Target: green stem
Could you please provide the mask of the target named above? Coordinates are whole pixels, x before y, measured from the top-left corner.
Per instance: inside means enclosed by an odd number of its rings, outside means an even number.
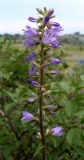
[[[43,79],[44,81],[44,71],[43,67],[44,57],[44,49],[42,48],[44,48],[42,44],[41,46],[41,54],[40,52],[41,62],[40,75],[40,102],[39,100],[40,106],[40,131],[42,143],[42,160],[45,160],[46,159],[45,150],[46,146],[45,141],[45,136],[43,124],[43,94],[41,90],[44,82]]]

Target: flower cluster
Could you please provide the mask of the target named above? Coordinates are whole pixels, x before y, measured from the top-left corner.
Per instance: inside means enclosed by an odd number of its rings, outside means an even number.
[[[47,47],[50,48],[58,48],[60,44],[58,38],[58,34],[62,29],[62,28],[58,22],[53,22],[52,19],[54,11],[54,9],[47,10],[45,9],[42,11],[38,9],[38,12],[43,15],[41,15],[41,18],[36,19],[38,18],[30,17],[28,19],[29,21],[37,24],[37,29],[29,26],[26,26],[26,30],[24,30],[25,40],[25,44],[27,48],[33,47],[33,51],[32,52],[28,54],[26,58],[28,63],[30,63],[31,68],[27,71],[29,78],[27,81],[30,86],[34,87],[38,89],[35,89],[40,91],[36,93],[39,93],[38,98],[40,98],[39,103],[40,101],[39,106],[40,106],[38,110],[39,112],[39,123],[40,121],[41,127],[42,127],[43,123],[42,119],[44,118],[40,117],[45,115],[42,115],[44,110],[46,113],[45,107],[43,107],[44,101],[44,95],[50,93],[46,88],[46,84],[44,84],[44,68],[45,68],[50,65],[57,65],[61,63],[61,61],[57,58],[54,57],[50,55],[50,57],[48,54],[48,60],[46,60],[44,52]],[[58,136],[63,136],[64,133],[63,128],[64,127],[58,126],[55,127],[50,129],[49,132],[50,135],[60,137]],[[35,120],[36,117],[32,114],[26,111],[23,111],[22,114],[22,121],[26,121],[28,122],[34,120]],[[35,50],[34,52],[34,46],[40,48],[40,51],[38,55],[40,60],[38,62],[37,59],[37,54]],[[31,104],[35,101],[35,96],[30,96],[32,97],[28,98],[28,103]],[[49,71],[49,73],[53,74],[57,74],[59,73],[55,70],[51,70],[53,71]],[[51,108],[52,105],[48,105],[48,107],[47,109]],[[41,128],[40,133],[42,137],[42,135],[41,130],[43,129]],[[39,65],[41,67],[38,67],[38,63]],[[36,74],[37,72],[38,70],[38,74]],[[40,75],[37,77],[35,76]],[[50,109],[51,112],[52,109]],[[54,113],[53,111],[52,113]],[[38,115],[37,113],[36,115]]]
[[[39,30],[34,29],[36,28],[31,28],[30,26],[26,26],[26,30],[24,30],[24,33],[26,38],[25,43],[28,48],[31,47],[32,47],[36,44],[41,44],[41,43],[52,46],[54,48],[58,48],[60,44],[58,40],[58,34],[62,29],[62,28],[59,23],[50,21],[52,17],[52,15],[54,12],[54,10],[52,9],[48,11],[45,17],[43,17],[42,22],[44,26],[46,26],[48,27],[44,29],[43,34],[42,41],[40,37]],[[37,24],[39,23],[39,19],[37,19],[33,17],[29,17],[28,20],[32,22],[36,22]]]

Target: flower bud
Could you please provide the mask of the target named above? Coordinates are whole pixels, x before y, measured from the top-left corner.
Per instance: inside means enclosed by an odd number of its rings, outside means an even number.
[[[40,14],[44,15],[43,11],[41,9],[37,8],[36,9]]]
[[[30,113],[26,111],[24,111],[22,112],[22,116],[21,120],[26,122],[30,121],[34,119],[34,116]]]
[[[32,22],[37,22],[37,19],[33,17],[29,17],[28,20]]]
[[[64,132],[63,133],[63,128],[60,126],[56,126],[58,127],[53,128],[50,130],[50,134],[53,136],[59,136],[57,137],[62,136],[63,136]]]
[[[52,58],[51,60],[51,64],[57,64],[61,63],[59,59],[55,58]]]

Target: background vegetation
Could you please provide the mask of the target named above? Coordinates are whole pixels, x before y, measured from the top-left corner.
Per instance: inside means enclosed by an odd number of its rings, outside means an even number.
[[[41,148],[39,139],[36,139],[37,132],[38,130],[35,124],[29,123],[23,124],[21,121],[21,114],[24,109],[28,109],[28,111],[32,112],[36,112],[37,101],[31,105],[28,103],[28,99],[33,92],[33,88],[27,83],[27,78],[28,64],[26,61],[26,55],[30,52],[30,48],[28,51],[24,46],[24,37],[18,34],[14,35],[4,34],[6,35],[0,35],[0,160],[40,160],[40,152]],[[52,89],[52,94],[51,92],[50,100],[48,96],[47,99],[54,107],[53,111],[50,110],[48,113],[52,115],[51,124],[49,124],[47,118],[47,124],[44,125],[49,128],[55,124],[61,124],[64,128],[64,136],[60,138],[52,137],[47,138],[47,160],[84,160],[84,35],[82,35],[78,32],[74,33],[76,34],[70,35],[65,35],[60,37],[61,47],[55,51],[50,49],[50,52],[53,52],[57,58],[61,58],[63,65],[59,65],[59,67],[56,66],[52,69],[57,69],[58,74],[50,77],[50,80],[52,80],[52,84],[48,79],[48,73],[46,76],[46,81],[49,85],[49,89]]]

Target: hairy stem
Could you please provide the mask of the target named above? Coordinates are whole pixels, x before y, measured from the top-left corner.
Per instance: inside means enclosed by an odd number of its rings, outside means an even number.
[[[40,102],[39,100],[40,106],[40,131],[42,143],[42,160],[45,160],[46,159],[45,150],[45,146],[46,148],[45,143],[45,136],[43,124],[43,96],[42,89],[41,91],[44,81],[43,83],[44,77],[44,71],[43,67],[44,57],[44,52],[43,45],[41,45],[41,54],[40,52],[41,62],[40,75]]]

